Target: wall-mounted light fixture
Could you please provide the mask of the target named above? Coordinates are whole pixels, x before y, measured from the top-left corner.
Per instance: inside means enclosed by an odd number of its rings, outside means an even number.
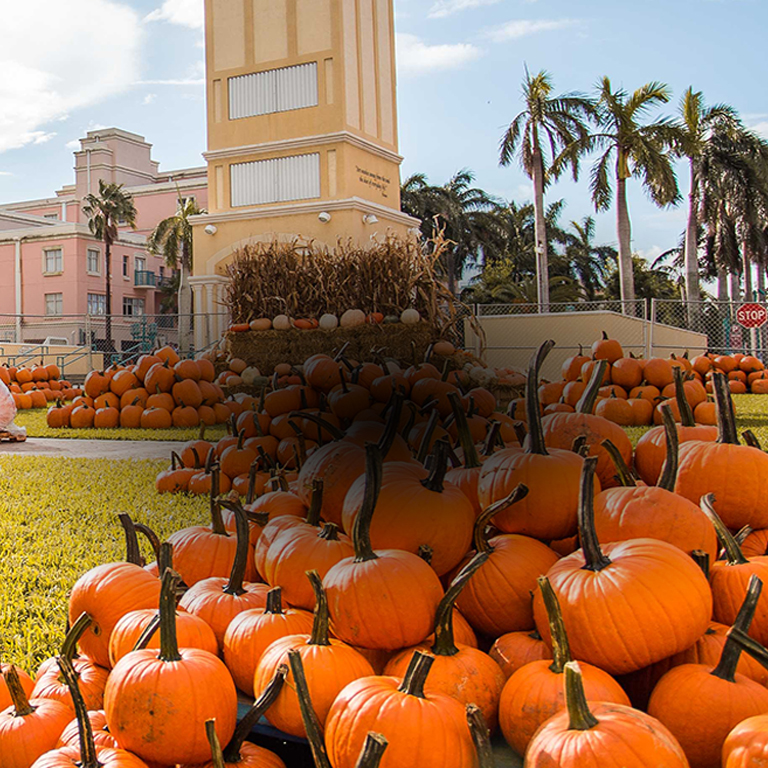
[[[217,232],[217,227],[212,224],[208,224],[204,229],[204,232],[209,235],[215,235]]]
[[[378,218],[373,214],[365,214],[363,217],[363,223],[368,225],[372,225],[378,223]]]
[[[325,211],[318,213],[318,220],[323,223],[327,223],[331,221],[332,217],[330,213]]]

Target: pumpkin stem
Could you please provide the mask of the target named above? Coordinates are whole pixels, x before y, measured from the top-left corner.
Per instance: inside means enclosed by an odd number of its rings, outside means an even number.
[[[157,562],[159,574],[164,574],[167,569],[173,569],[173,545],[169,542],[164,542],[160,545]]]
[[[589,381],[585,389],[575,407],[575,412],[583,414],[591,414],[593,410],[608,364],[607,360],[600,360],[595,362]]]
[[[384,753],[388,745],[387,739],[380,733],[369,732],[366,737],[361,753],[356,764],[355,768],[378,768],[381,762]]]
[[[743,554],[740,547],[734,537],[718,515],[714,508],[715,498],[715,494],[707,494],[700,499],[700,507],[713,525],[715,529],[719,542],[725,551],[726,559],[728,565],[741,565],[746,564],[750,561]]]
[[[338,533],[339,529],[336,523],[326,522],[318,534],[318,538],[328,541],[339,541],[339,537]]]
[[[220,492],[220,465],[217,463],[211,466],[210,510],[211,521],[211,529],[214,534],[225,536],[229,535],[224,525],[222,516],[219,496]]]
[[[294,411],[289,414],[290,418],[306,419],[318,425],[324,431],[329,433],[334,441],[341,440],[344,436],[344,432],[334,425],[316,414],[300,411]]]
[[[399,428],[403,405],[403,398],[401,394],[397,392],[393,392],[391,400],[391,407],[386,419],[385,427],[379,439],[378,444],[382,457],[386,458],[393,444]]]
[[[743,632],[747,633],[754,617],[756,607],[762,588],[762,582],[756,575],[752,573],[744,599],[734,622],[733,627]],[[718,664],[711,673],[712,675],[729,682],[735,682],[735,672],[743,647],[729,637],[724,644]]]
[[[92,726],[88,714],[87,707],[79,686],[77,675],[70,659],[59,657],[57,661],[62,678],[69,689],[73,704],[78,725],[79,734],[80,762],[76,764],[81,768],[101,768],[101,763],[98,761]]]
[[[312,631],[308,644],[311,645],[328,646],[331,644],[329,638],[330,633],[329,626],[329,617],[327,597],[318,571],[314,570],[310,570],[305,572],[310,581],[315,597],[316,601]]]
[[[211,765],[215,768],[226,768],[221,746],[220,741],[216,732],[216,721],[214,717],[205,721],[205,728],[206,734],[211,750],[212,758]]]
[[[253,503],[255,496],[255,488],[256,478],[261,461],[260,457],[253,460],[249,468],[248,485],[246,495],[246,504],[250,505]]]
[[[402,693],[420,698],[424,698],[424,686],[430,669],[435,658],[419,651],[415,651],[412,657],[405,675],[398,689]]]
[[[614,464],[617,474],[616,476],[621,486],[626,487],[636,487],[636,482],[620,451],[614,443],[609,439],[604,439],[600,444],[609,454]],[[586,442],[583,444],[586,446]]]
[[[300,652],[292,648],[288,653],[290,668],[296,690],[303,722],[316,768],[332,768],[328,757],[323,738],[322,729],[312,704]]]
[[[434,551],[432,547],[426,544],[421,544],[418,548],[417,555],[429,565],[431,565],[433,559]]]
[[[243,587],[250,542],[250,530],[246,512],[239,503],[222,500],[221,504],[234,513],[237,540],[235,555],[228,582],[222,590],[226,594],[237,596],[244,594],[246,590]]]
[[[158,657],[162,662],[176,662],[182,660],[178,649],[176,625],[176,587],[180,580],[179,574],[168,568],[164,573],[162,579],[159,604],[160,628],[160,653]]]
[[[594,475],[598,457],[586,457],[584,461],[581,474],[579,494],[578,525],[579,537],[586,564],[581,568],[597,572],[611,564],[611,560],[602,552],[598,539],[595,527],[594,512]]]
[[[518,420],[513,422],[513,428],[515,432],[518,443],[523,446],[527,437],[528,433],[527,429],[524,422]]]
[[[409,412],[408,417],[400,433],[401,437],[407,441],[409,434],[415,423],[416,414],[415,405],[410,400],[405,404]]]
[[[83,612],[67,631],[65,638],[60,649],[60,656],[70,661],[75,657],[77,644],[85,632],[93,621],[91,616],[87,613]]]
[[[731,394],[726,375],[714,370],[712,378],[715,400],[719,434],[717,441],[718,443],[739,445],[735,416]]]
[[[432,451],[433,462],[428,477],[420,481],[422,486],[431,491],[438,493],[442,493],[444,488],[443,481],[448,468],[448,444],[446,440],[442,439],[436,441]]]
[[[287,665],[280,664],[271,680],[249,710],[239,722],[229,743],[223,751],[223,759],[225,763],[237,763],[241,761],[241,749],[244,742],[256,724],[277,698],[284,684],[288,671]]]
[[[161,544],[158,536],[152,528],[145,524],[136,522],[134,526],[137,533],[141,533],[148,541],[153,552],[156,560],[159,560]]]
[[[752,430],[748,429],[742,433],[742,437],[744,441],[748,446],[756,448],[759,450],[762,450],[762,448],[759,440]]]
[[[474,556],[461,570],[453,580],[439,604],[436,613],[434,630],[435,634],[435,640],[430,650],[437,656],[454,656],[460,651],[454,642],[453,622],[454,604],[459,595],[473,575],[488,560],[490,553],[486,551],[479,551]]]
[[[673,372],[675,391],[675,397],[680,415],[681,425],[687,427],[695,426],[695,421],[693,412],[685,393],[684,387],[683,372],[679,366],[673,366]]]
[[[160,618],[159,614],[155,614],[147,625],[138,638],[131,651],[145,650],[160,626]]]
[[[690,555],[694,561],[700,568],[709,581],[710,558],[708,553],[701,550],[693,550]]]
[[[450,392],[448,396],[457,428],[459,441],[463,451],[464,467],[469,468],[481,467],[481,462],[476,448],[470,432],[466,415],[461,404],[460,398],[456,392]]]
[[[422,464],[424,463],[430,448],[431,440],[439,419],[439,413],[435,410],[433,410],[429,417],[425,427],[420,445],[415,459]]]
[[[674,492],[678,470],[678,463],[679,438],[676,425],[670,405],[662,405],[661,409],[666,441],[666,458],[658,481],[657,486],[670,492]]]
[[[368,443],[365,447],[366,454],[364,495],[361,507],[355,519],[352,531],[352,539],[355,551],[355,562],[364,562],[377,558],[370,541],[370,529],[372,518],[381,488],[382,476],[383,469],[381,452],[377,445]]]
[[[599,722],[590,711],[586,698],[580,666],[577,661],[570,661],[565,664],[564,670],[566,707],[569,717],[569,730],[577,730],[582,731],[589,730],[597,726]]]
[[[477,552],[491,552],[492,548],[489,543],[489,539],[486,533],[487,527],[493,517],[497,514],[526,497],[528,493],[528,487],[521,483],[512,490],[508,496],[490,505],[480,513],[475,523],[474,530],[474,547]]]
[[[306,518],[306,523],[314,527],[320,527],[321,512],[323,499],[323,491],[324,483],[322,478],[314,478],[312,484],[310,502]]]
[[[496,420],[489,422],[489,427],[482,450],[482,455],[487,457],[492,455],[500,438],[501,423]]]
[[[279,615],[283,613],[282,606],[281,595],[282,591],[280,587],[271,588],[267,594],[265,613]]]
[[[727,634],[727,642],[731,640],[758,662],[764,667],[768,669],[768,650],[760,643],[749,636],[746,632],[734,625],[729,630]]]
[[[36,708],[31,705],[20,681],[18,673],[14,665],[10,664],[1,672],[11,698],[14,709],[14,717],[25,717],[35,712]]]
[[[572,660],[569,643],[558,598],[546,576],[539,576],[537,580],[542,596],[548,619],[551,637],[553,656],[553,661],[549,668],[554,674],[562,674],[566,664]]]
[[[126,539],[126,562],[132,564],[142,567],[144,563],[141,556],[135,525],[129,514],[122,513],[117,516],[124,530]]]
[[[587,443],[587,439],[586,435],[581,434],[576,437],[573,441],[571,447],[571,452],[575,453],[579,455],[583,458],[588,454],[589,447]]]
[[[479,707],[474,704],[466,704],[466,717],[477,755],[478,763],[478,768],[494,768],[495,764],[490,739],[490,733],[485,719]]]
[[[541,365],[555,344],[554,340],[547,340],[540,345],[537,351],[533,354],[529,363],[528,375],[526,383],[525,404],[528,427],[528,442],[525,448],[526,453],[544,455],[548,455],[545,443],[541,419],[540,404],[538,390]]]

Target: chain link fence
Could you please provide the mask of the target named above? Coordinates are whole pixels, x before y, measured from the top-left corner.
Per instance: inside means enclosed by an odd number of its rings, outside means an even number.
[[[14,366],[50,357],[63,369],[86,359],[90,363],[96,354],[104,364],[133,362],[136,358],[161,346],[170,345],[186,354],[194,354],[218,342],[229,323],[228,314],[187,315],[166,314],[158,315],[77,315],[45,316],[0,314],[0,356]]]
[[[758,329],[746,329],[737,322],[736,315],[740,303],[715,301],[689,302],[654,299],[651,304],[652,329],[659,325],[696,331],[705,335],[707,340],[706,351],[718,354],[731,354],[737,352],[754,355],[764,361],[768,360],[768,324]],[[653,345],[662,352],[670,346],[657,340]],[[767,304],[762,301],[750,302],[768,308]]]

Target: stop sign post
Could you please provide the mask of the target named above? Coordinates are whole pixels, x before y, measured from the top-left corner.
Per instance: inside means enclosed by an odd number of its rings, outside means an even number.
[[[768,311],[765,306],[755,303],[745,303],[738,308],[736,314],[736,320],[742,326],[749,329],[756,329],[761,327],[768,322]]]

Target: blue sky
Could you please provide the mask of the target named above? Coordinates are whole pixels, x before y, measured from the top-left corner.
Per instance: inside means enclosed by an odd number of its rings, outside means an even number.
[[[652,79],[668,83],[675,95],[666,112],[673,113],[680,95],[690,84],[703,91],[709,102],[728,102],[740,110],[746,122],[768,136],[768,109],[762,84],[768,75],[764,39],[768,10],[760,0],[612,0],[397,0],[400,152],[405,156],[402,175],[425,171],[433,183],[441,183],[461,167],[475,172],[477,184],[497,196],[522,202],[530,197],[529,183],[518,167],[498,167],[498,140],[518,110],[522,68],[550,70],[559,91],[590,91],[599,77],[607,73],[615,84],[631,90]],[[8,16],[0,60],[5,76],[0,83],[0,202],[50,195],[58,187],[73,180],[71,150],[86,130],[114,125],[146,136],[163,170],[203,164],[205,129],[201,0],[18,0]],[[660,211],[646,200],[638,183],[631,183],[630,198],[634,249],[650,258],[676,243],[684,225],[685,207]],[[549,200],[566,199],[565,222],[592,214],[585,175],[580,183],[563,182],[549,190]],[[598,215],[598,240],[615,244],[613,212]],[[686,193],[687,173],[680,167],[681,192]]]

